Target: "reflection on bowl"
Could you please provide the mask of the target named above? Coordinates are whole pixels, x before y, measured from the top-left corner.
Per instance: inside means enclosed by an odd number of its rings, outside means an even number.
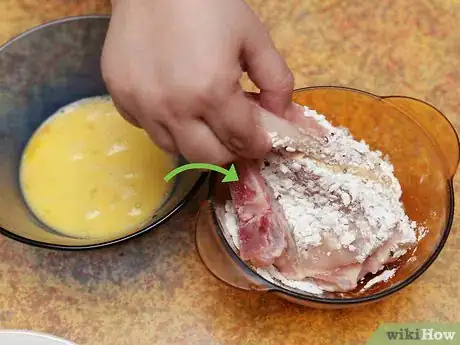
[[[177,178],[172,193],[169,198],[156,213],[148,224],[125,236],[114,238],[88,239],[67,237],[48,228],[36,220],[24,202],[19,186],[18,175],[19,164],[24,147],[35,130],[50,116],[63,106],[84,98],[108,94],[101,75],[100,64],[101,53],[110,18],[106,16],[84,16],[64,19],[46,24],[33,29],[15,38],[0,48],[0,74],[3,78],[0,90],[0,179],[0,232],[9,237],[29,244],[58,249],[79,249],[98,248],[126,240],[146,232],[161,224],[177,212],[195,193],[206,179],[206,175],[196,171],[192,171]]]
[[[348,128],[355,139],[365,141],[373,149],[378,150],[389,157],[395,168],[395,175],[399,179],[403,192],[402,201],[409,217],[428,229],[427,235],[419,242],[418,246],[401,258],[395,275],[386,281],[380,282],[367,289],[359,289],[345,293],[324,293],[320,295],[309,293],[275,284],[264,279],[241,260],[225,238],[218,211],[230,197],[228,187],[212,176],[208,203],[203,206],[197,221],[197,247],[204,263],[213,274],[224,282],[235,287],[248,290],[269,291],[293,302],[308,306],[324,308],[340,308],[359,305],[380,300],[405,287],[426,271],[440,253],[447,239],[453,221],[454,203],[452,180],[458,166],[460,153],[458,136],[450,123],[439,111],[427,104],[418,100],[404,97],[379,97],[358,90],[336,87],[315,87],[297,90],[294,94],[294,101],[324,114],[333,125]],[[373,277],[367,276],[367,281]]]
[[[39,345],[76,345],[76,344],[67,340],[60,338],[54,336],[49,334],[38,332],[29,331],[23,330],[0,330],[0,343],[3,345],[26,345],[30,344]]]

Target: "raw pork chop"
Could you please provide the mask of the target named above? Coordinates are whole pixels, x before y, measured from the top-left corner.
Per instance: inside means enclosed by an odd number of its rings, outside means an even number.
[[[317,164],[316,168],[326,167],[331,171],[340,172],[346,184],[346,175],[342,171],[348,171],[359,177],[364,181],[377,182],[376,186],[385,186],[382,190],[393,190],[399,203],[400,188],[399,184],[387,167],[379,162],[380,156],[371,152],[356,141],[331,143],[334,139],[334,127],[313,117],[304,117],[303,108],[293,106],[285,117],[299,126],[303,135],[303,140],[284,138],[277,133],[272,133],[274,152],[270,164],[276,164],[277,175],[266,174],[258,161],[241,161],[236,164],[240,180],[230,185],[233,204],[238,220],[239,245],[241,257],[258,268],[273,265],[287,278],[299,280],[309,277],[315,280],[326,291],[348,291],[354,289],[361,278],[368,273],[376,273],[383,265],[392,261],[404,252],[405,247],[415,244],[415,233],[402,209],[391,200],[387,208],[395,208],[396,216],[390,215],[376,221],[387,222],[387,233],[378,232],[378,228],[382,229],[383,225],[357,221],[367,215],[361,199],[363,192],[344,189],[347,195],[338,187],[337,191],[329,192],[326,177],[314,174],[310,169],[311,164]],[[326,219],[327,212],[341,212],[346,219],[347,235],[333,225],[326,226],[317,243],[303,243],[298,238],[308,223],[290,223],[286,215],[287,211],[283,195],[301,195],[303,200],[320,200],[319,196],[327,195],[332,200],[337,199],[340,204],[319,208],[324,214],[312,215],[319,219]],[[348,145],[355,147],[346,156],[338,152]],[[270,125],[274,128],[282,128],[283,122],[277,124],[275,119]],[[286,182],[289,187],[277,189],[273,187]],[[344,239],[344,235],[352,236],[350,241]],[[302,153],[291,153],[298,150]]]
[[[235,210],[238,218],[239,228],[240,254],[242,258],[259,267],[274,265],[287,276],[294,278],[297,277],[297,258],[296,249],[286,219],[276,203],[260,172],[258,162],[246,160],[237,163],[239,182],[231,184],[230,189]]]
[[[239,181],[230,185],[230,190],[239,225],[240,254],[243,259],[249,261],[254,265],[260,267],[274,265],[287,277],[295,279],[304,278],[298,263],[298,257],[294,241],[285,217],[262,176],[260,172],[260,163],[256,161],[243,160],[236,163]],[[314,121],[303,116],[302,108],[293,103],[286,113],[286,117],[293,123],[299,126],[305,134],[316,138],[327,132]],[[288,132],[290,125],[285,121],[279,121],[269,115],[263,119],[265,127],[278,128],[286,124]]]

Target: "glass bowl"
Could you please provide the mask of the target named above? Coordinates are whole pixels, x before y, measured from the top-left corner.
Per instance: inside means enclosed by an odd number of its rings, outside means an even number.
[[[61,338],[56,337],[52,335],[40,332],[29,331],[23,330],[0,330],[0,344],[5,345],[28,345],[32,344],[37,345],[77,345],[77,344]]]
[[[84,16],[63,19],[42,25],[20,35],[0,48],[0,73],[2,80],[0,89],[0,232],[9,237],[29,244],[58,249],[79,249],[98,248],[126,240],[146,232],[163,223],[177,212],[186,202],[192,198],[206,179],[206,174],[194,171],[179,175],[176,179],[172,194],[146,225],[131,233],[118,238],[80,239],[67,237],[48,228],[35,219],[24,202],[18,181],[18,170],[22,152],[31,135],[46,119],[61,107],[82,98],[108,94],[101,75],[100,64],[101,53],[109,22],[109,16]]]
[[[240,289],[270,292],[292,302],[311,307],[324,308],[342,308],[361,305],[380,300],[404,288],[425,272],[438,256],[448,237],[452,224],[454,208],[454,197],[452,180],[459,163],[459,139],[454,129],[447,119],[436,109],[422,101],[405,97],[380,97],[357,90],[339,87],[314,87],[296,90],[293,97],[294,101],[317,111],[322,114],[336,126],[342,126],[348,128],[355,139],[364,140],[374,149],[379,150],[388,155],[395,168],[395,175],[399,179],[403,192],[402,200],[407,213],[410,218],[426,226],[429,231],[414,250],[407,253],[397,264],[399,268],[391,279],[378,283],[367,289],[359,289],[345,293],[325,293],[321,295],[311,294],[271,283],[259,275],[242,261],[226,240],[216,210],[230,199],[228,185],[220,182],[221,178],[215,175],[211,175],[208,201],[201,207],[196,226],[196,241],[198,250],[202,260],[211,273],[225,283]]]

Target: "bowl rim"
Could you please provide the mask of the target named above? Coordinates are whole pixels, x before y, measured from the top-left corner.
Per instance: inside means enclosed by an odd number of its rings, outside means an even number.
[[[109,20],[111,17],[111,15],[105,14],[86,14],[84,15],[68,16],[56,19],[50,20],[34,26],[18,34],[14,35],[8,40],[0,46],[0,54],[7,48],[14,43],[19,40],[35,32],[45,28],[74,21],[85,20],[89,20],[100,19]]]
[[[447,180],[447,186],[449,199],[448,202],[449,211],[446,217],[447,222],[441,237],[436,247],[430,256],[417,270],[404,280],[385,290],[368,296],[339,299],[320,297],[313,295],[302,294],[272,283],[256,273],[248,267],[246,263],[240,258],[227,241],[219,224],[216,213],[216,209],[213,194],[217,177],[217,173],[213,172],[210,175],[208,197],[209,205],[213,222],[218,236],[224,247],[235,263],[247,274],[253,278],[262,282],[268,289],[265,291],[283,295],[309,302],[331,306],[336,305],[360,305],[378,301],[401,290],[411,284],[423,274],[430,267],[440,254],[446,243],[452,227],[454,217],[455,201],[454,199],[453,176]],[[330,89],[341,90],[360,93],[382,100],[389,97],[403,97],[412,99],[426,104],[431,107],[433,106],[424,101],[409,97],[401,96],[379,96],[366,91],[348,87],[340,86],[312,86],[295,89],[294,92],[299,92],[320,89]],[[435,108],[445,119],[452,127],[458,139],[458,135],[451,123],[444,114]],[[401,111],[398,107],[388,103],[389,105],[394,107]]]
[[[30,336],[36,338],[44,339],[53,341],[53,344],[70,345],[77,345],[77,344],[67,339],[62,338],[49,333],[35,331],[31,330],[21,329],[1,329],[0,332],[0,337],[1,339],[3,335],[17,335],[22,336],[20,335]]]
[[[189,202],[195,196],[206,180],[209,174],[208,172],[202,172],[195,183],[182,200],[178,203],[165,215],[154,222],[128,235],[116,239],[94,244],[80,245],[62,245],[39,241],[27,238],[14,233],[0,226],[0,234],[17,241],[37,247],[51,249],[73,251],[97,249],[114,245],[134,238],[144,234],[165,223]],[[72,16],[46,22],[31,28],[15,36],[4,44],[0,46],[0,54],[17,41],[39,30],[73,21],[101,19],[106,20],[110,19],[110,15],[80,15],[78,16]]]

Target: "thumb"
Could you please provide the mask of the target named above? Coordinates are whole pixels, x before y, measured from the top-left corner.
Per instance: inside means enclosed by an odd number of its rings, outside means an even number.
[[[249,77],[260,90],[260,105],[267,110],[280,116],[282,116],[287,108],[291,103],[292,94],[294,86],[294,77],[287,64],[275,47],[268,33],[260,22],[260,28],[250,31],[249,36],[245,41],[242,55],[244,67]]]

